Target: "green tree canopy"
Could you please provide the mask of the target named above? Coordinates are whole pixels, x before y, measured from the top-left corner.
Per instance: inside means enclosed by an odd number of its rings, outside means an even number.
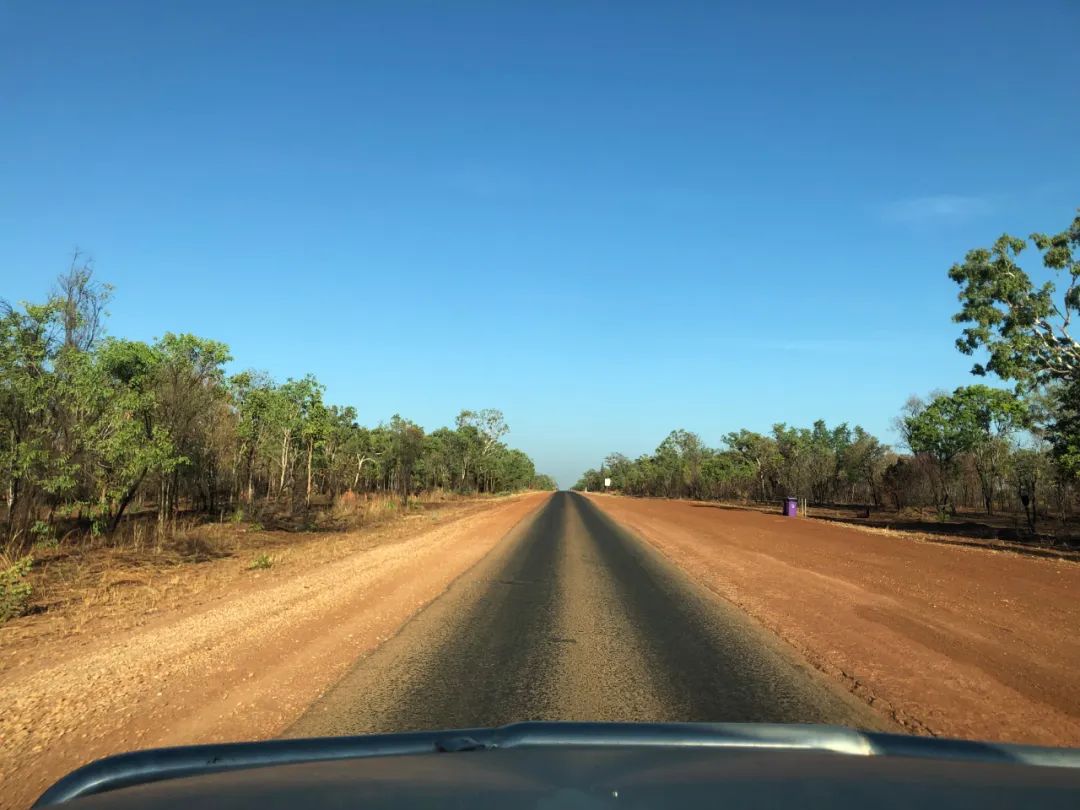
[[[907,416],[904,421],[910,449],[917,454],[924,454],[931,458],[936,466],[939,478],[938,482],[942,509],[950,504],[949,474],[957,457],[962,453],[986,450],[996,441],[1004,439],[1027,424],[1027,407],[1011,392],[982,385],[956,388],[952,394],[936,396],[930,403]]]
[[[973,373],[980,375],[991,373],[1026,386],[1053,381],[1075,382],[1080,376],[1080,344],[1071,334],[1072,318],[1080,309],[1080,261],[1076,255],[1080,248],[1080,215],[1067,228],[1054,235],[1034,233],[1029,238],[1042,253],[1042,264],[1055,275],[1064,277],[1065,289],[1059,294],[1058,285],[1051,279],[1038,284],[1016,261],[1028,245],[1024,239],[1004,234],[989,248],[978,248],[968,252],[963,262],[953,265],[948,276],[960,286],[961,310],[954,317],[955,322],[967,324],[956,346],[967,355],[984,348],[989,354],[988,362],[974,364]]]

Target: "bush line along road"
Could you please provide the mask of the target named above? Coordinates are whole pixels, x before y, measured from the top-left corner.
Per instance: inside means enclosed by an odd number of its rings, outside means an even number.
[[[712,505],[564,493],[533,493],[457,507],[435,524],[417,515],[333,560],[250,574],[138,628],[104,628],[81,647],[67,639],[9,646],[0,679],[4,806],[25,806],[47,782],[90,758],[129,748],[217,740],[484,724],[536,718],[817,722],[1048,743],[1080,743],[1080,719],[1073,696],[1080,685],[1080,647],[1069,630],[1077,625],[1080,567],[1074,563],[964,548]],[[965,580],[949,575],[962,566]]]

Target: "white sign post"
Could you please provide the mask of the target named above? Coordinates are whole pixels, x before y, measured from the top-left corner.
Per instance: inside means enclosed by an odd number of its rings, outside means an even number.
[[[604,480],[604,484],[605,488],[610,488],[611,486],[611,479],[609,478],[605,478]]]

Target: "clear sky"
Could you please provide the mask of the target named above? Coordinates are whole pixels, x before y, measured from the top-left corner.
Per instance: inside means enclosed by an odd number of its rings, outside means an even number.
[[[239,368],[262,368],[281,378],[315,372],[332,402],[354,404],[367,424],[401,413],[430,428],[449,423],[462,407],[501,407],[518,445],[565,486],[613,449],[634,455],[652,449],[676,426],[698,431],[711,445],[739,426],[766,431],[773,422],[850,421],[894,440],[889,424],[908,395],[968,383],[970,361],[953,350],[955,287],[944,275],[951,262],[1002,233],[1063,228],[1080,202],[1080,4],[1071,0],[872,3],[447,2],[53,3],[0,1],[0,298],[40,300],[76,245],[93,255],[100,278],[117,285],[109,331],[136,339],[185,330],[229,343]]]

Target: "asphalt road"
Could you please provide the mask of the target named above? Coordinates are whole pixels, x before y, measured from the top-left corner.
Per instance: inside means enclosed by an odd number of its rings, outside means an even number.
[[[505,537],[495,550],[338,683],[289,730],[289,737],[496,725],[526,720],[710,721],[725,722],[821,722],[869,728],[886,727],[868,707],[818,674],[739,610],[696,584],[647,544],[616,524],[583,496],[561,491]]]

